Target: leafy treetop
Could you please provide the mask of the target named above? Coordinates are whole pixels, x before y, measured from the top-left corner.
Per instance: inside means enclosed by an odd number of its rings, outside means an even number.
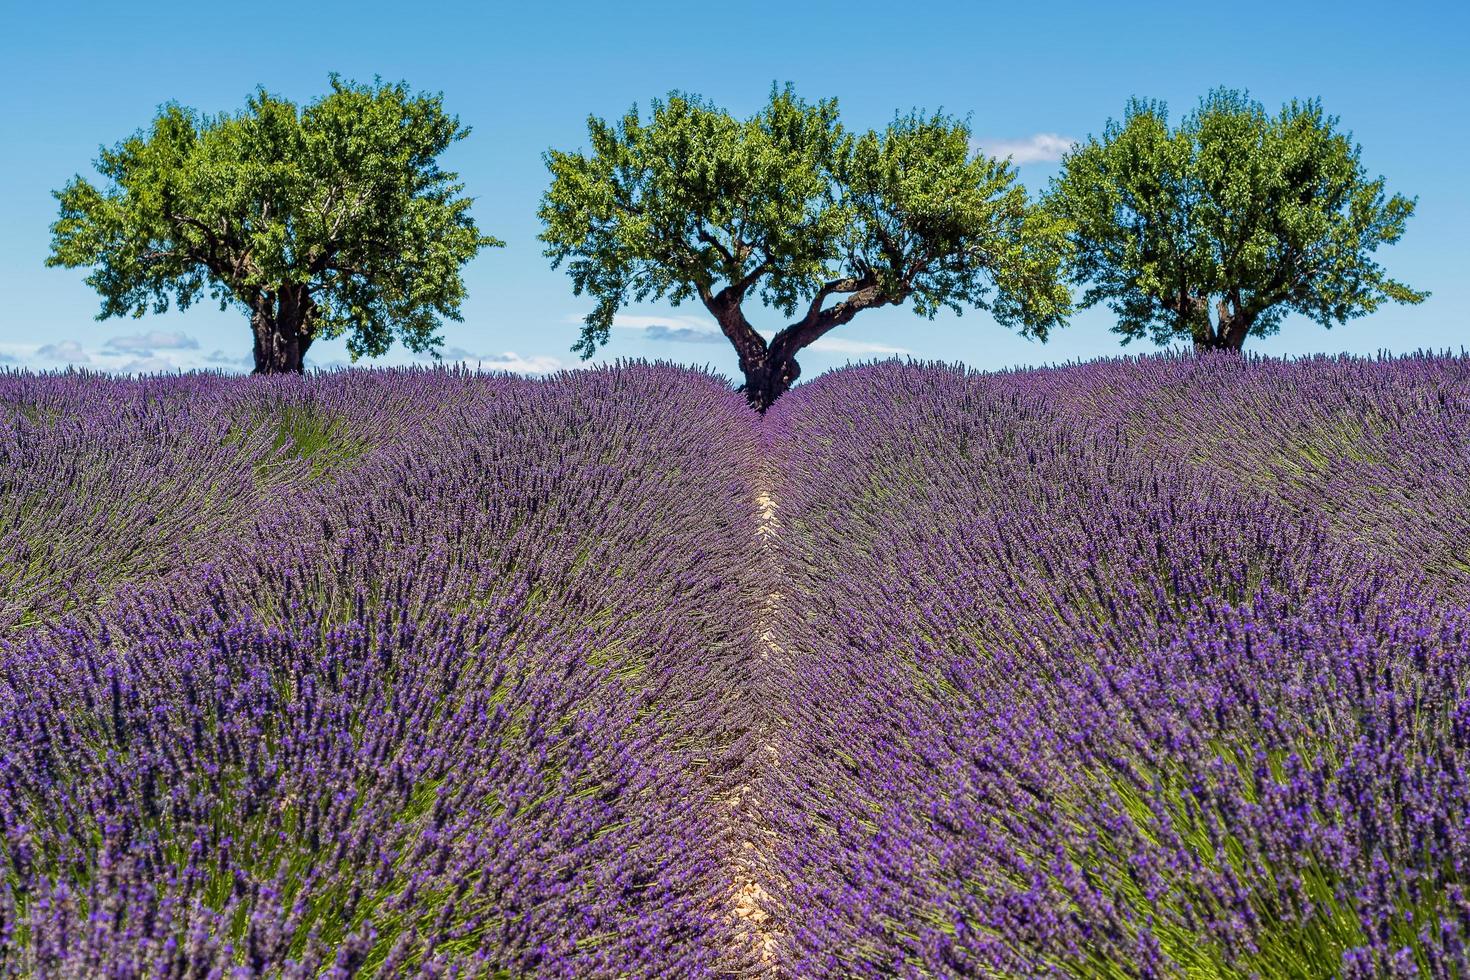
[[[566,266],[576,292],[596,299],[574,350],[587,357],[606,341],[617,310],[632,300],[700,301],[735,346],[751,401],[763,409],[799,375],[794,354],[864,309],[912,302],[916,314],[932,318],[941,308],[981,307],[1026,334],[1043,338],[1068,312],[1069,296],[1059,277],[1064,245],[1057,220],[1032,206],[1007,163],[972,152],[968,125],[940,114],[899,116],[882,132],[848,133],[840,123],[835,99],[806,104],[790,88],[774,89],[764,109],[742,121],[694,96],[676,94],[654,103],[647,124],[634,108],[616,124],[589,118],[590,153],[551,150],[545,159],[553,177],[540,209],[547,257]],[[746,319],[742,303],[753,294],[792,321],[767,341]]]
[[[305,350],[315,339],[345,335],[352,358],[384,354],[395,336],[414,351],[436,351],[441,317],[457,320],[464,291],[459,268],[482,247],[502,244],[477,230],[456,174],[439,168],[438,156],[470,131],[444,112],[440,95],[412,94],[403,83],[359,86],[331,77],[331,93],[303,108],[258,89],[239,115],[204,116],[173,103],[162,107],[150,128],[101,153],[96,168],[111,184],[100,190],[79,175],[56,194],[61,204],[48,266],[93,266],[87,281],[103,296],[99,319],[188,307],[201,295],[243,308],[251,315],[257,372],[301,370]]]
[[[1147,335],[1160,345],[1179,337],[1191,338],[1197,348],[1241,349],[1247,336],[1275,334],[1287,312],[1298,312],[1327,327],[1372,311],[1385,301],[1416,303],[1428,296],[1388,277],[1372,255],[1379,245],[1398,241],[1416,202],[1400,195],[1386,196],[1384,178],[1368,178],[1358,147],[1316,101],[1292,101],[1274,116],[1242,93],[1223,89],[1211,93],[1180,125],[1171,129],[1163,103],[1132,100],[1121,123],[1110,120],[1102,135],[1077,146],[1066,156],[1046,202],[1068,224],[1074,249],[1073,277],[1086,286],[1082,306],[1106,302],[1120,319],[1115,329],[1127,341]]]

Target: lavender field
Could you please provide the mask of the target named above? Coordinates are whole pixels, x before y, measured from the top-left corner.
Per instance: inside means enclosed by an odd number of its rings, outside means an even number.
[[[1142,358],[998,375],[894,362],[841,370],[797,387],[760,416],[721,377],[637,362],[537,380],[449,371],[342,371],[303,378],[0,376],[0,976],[655,976],[1462,977],[1470,970],[1470,359],[1443,357],[1282,361],[1215,356]]]

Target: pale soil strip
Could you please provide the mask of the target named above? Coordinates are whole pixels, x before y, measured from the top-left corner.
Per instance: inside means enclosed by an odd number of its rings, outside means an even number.
[[[771,847],[773,835],[761,813],[761,800],[749,783],[739,787],[729,800],[733,815],[746,833],[735,861],[735,891],[733,897],[733,913],[759,959],[764,974],[771,974],[775,968],[781,925],[772,918],[772,899],[761,882],[768,881],[773,873]],[[774,629],[774,623],[783,595],[772,590],[766,594],[758,624],[759,656],[764,662],[781,653]],[[776,517],[777,501],[767,489],[757,489],[755,499],[758,521],[755,534],[762,547],[771,550],[776,548],[780,525]],[[758,768],[778,765],[781,757],[768,724],[759,734],[761,757]]]

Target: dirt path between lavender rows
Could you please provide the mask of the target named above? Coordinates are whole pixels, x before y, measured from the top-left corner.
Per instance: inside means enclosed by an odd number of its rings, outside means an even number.
[[[763,801],[756,785],[760,773],[781,763],[775,727],[764,709],[755,734],[758,756],[749,782],[739,786],[730,799],[731,814],[741,831],[737,842],[738,852],[734,856],[734,887],[731,910],[741,935],[747,940],[758,961],[761,975],[774,976],[784,924],[764,883],[771,882],[774,874],[774,834],[763,815]],[[762,662],[756,665],[756,673],[763,677],[773,655],[781,654],[774,627],[783,596],[777,591],[766,593],[757,625],[757,654]],[[761,549],[773,552],[779,547],[778,503],[771,491],[758,486],[755,496],[757,519],[755,534]]]

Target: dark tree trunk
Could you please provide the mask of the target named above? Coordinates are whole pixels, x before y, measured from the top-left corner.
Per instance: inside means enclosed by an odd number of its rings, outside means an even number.
[[[772,405],[776,399],[790,389],[800,375],[800,368],[793,356],[766,356],[753,363],[743,364],[745,383],[742,389],[751,405],[758,411],[762,413]]]
[[[1244,313],[1232,310],[1223,299],[1217,303],[1218,323],[1212,326],[1207,319],[1202,329],[1196,331],[1194,338],[1194,348],[1197,354],[1207,351],[1222,351],[1239,354],[1242,350],[1252,324],[1252,318]]]
[[[753,408],[763,413],[796,382],[801,373],[795,355],[830,330],[848,322],[864,308],[902,302],[908,293],[884,294],[870,278],[836,280],[822,287],[812,301],[805,318],[781,330],[769,343],[746,321],[740,306],[744,288],[728,287],[716,295],[703,294],[705,304],[735,348],[746,383],[741,388]],[[846,292],[852,295],[830,308],[822,309],[822,302],[829,295]]]
[[[312,310],[310,300],[294,291],[284,290],[276,297],[266,294],[255,305],[251,320],[254,339],[254,374],[304,373],[304,357],[312,341],[309,329],[309,320]]]
[[[799,346],[793,346],[785,332],[768,343],[748,322],[741,311],[739,295],[727,289],[705,301],[708,309],[714,314],[724,333],[736,350],[739,366],[745,380],[741,390],[753,408],[762,413],[782,394],[788,390],[800,375],[800,369],[794,358]]]

